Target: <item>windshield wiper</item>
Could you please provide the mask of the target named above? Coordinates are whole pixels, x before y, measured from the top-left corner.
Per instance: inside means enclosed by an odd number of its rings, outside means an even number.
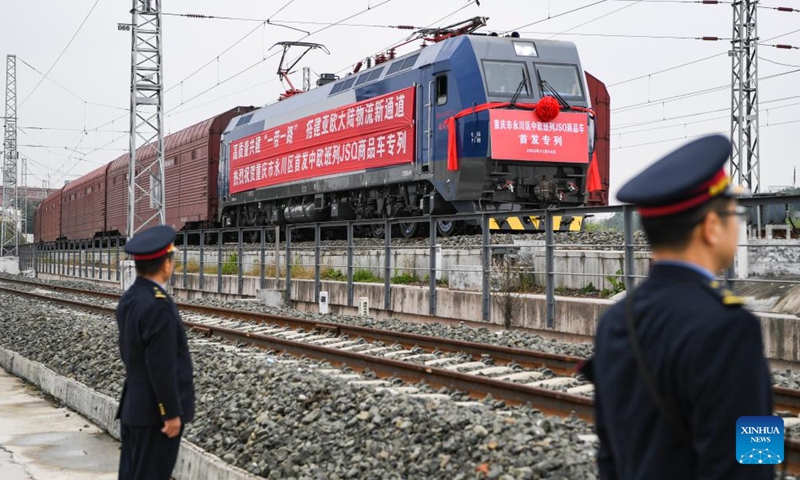
[[[527,87],[527,78],[525,73],[523,70],[523,77],[510,101],[510,106],[513,107],[515,106],[518,99],[521,94],[523,88]]]
[[[545,80],[541,78],[540,84],[543,89],[549,91],[558,101],[561,106],[566,109],[570,109],[571,107],[557,91]]]

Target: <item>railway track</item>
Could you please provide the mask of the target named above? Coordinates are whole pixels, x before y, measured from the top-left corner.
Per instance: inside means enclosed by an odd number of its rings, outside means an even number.
[[[511,404],[530,404],[547,414],[564,416],[572,414],[591,422],[593,417],[592,385],[580,381],[571,375],[582,358],[486,344],[482,344],[336,323],[329,323],[284,316],[179,303],[185,325],[200,334],[294,355],[326,360],[334,365],[344,365],[356,371],[370,371],[383,378],[398,378],[411,383],[423,382],[434,387],[444,387],[467,392],[471,397],[482,398],[488,395]],[[82,296],[97,297],[116,302],[120,295],[4,278],[0,281],[33,287],[39,291],[26,291],[0,286],[0,291],[108,315],[114,315],[116,305],[102,305],[53,296],[50,291]],[[800,412],[800,391],[781,387],[774,387],[775,411]],[[786,438],[786,455],[791,473],[800,473],[800,440]]]
[[[362,352],[355,351],[358,341],[342,340],[345,335],[382,343],[398,332],[376,330],[373,336],[367,339],[367,329],[357,326],[355,330],[336,331],[340,324],[324,324],[292,318],[190,305],[181,305],[185,326],[202,334],[252,345],[271,350],[326,360],[335,365],[345,365],[356,371],[368,370],[382,377],[396,377],[412,383],[423,382],[431,386],[451,388],[467,392],[471,397],[482,398],[488,395],[512,404],[531,404],[546,414],[567,415],[572,413],[589,422],[592,418],[592,399],[584,395],[562,392],[546,388],[547,383],[525,384],[518,381],[547,382],[553,379],[563,383],[562,377],[541,380],[542,373],[535,371],[515,371],[514,367],[497,365],[477,361],[464,361],[454,357],[422,353],[410,346],[413,339],[419,337],[433,344],[434,339],[410,334],[400,334],[408,348],[397,349],[369,346]],[[36,292],[0,287],[0,291],[42,301],[46,301],[112,316],[116,310],[113,306],[95,304],[49,295],[45,292]],[[57,291],[115,299],[117,295],[60,287],[45,286],[32,282],[20,282],[39,288],[51,288]],[[458,352],[457,344],[465,343],[450,340],[449,353]],[[528,353],[527,363],[531,366],[542,359]],[[507,355],[518,349],[490,346]],[[282,327],[278,320],[283,319],[290,328]],[[308,333],[297,333],[296,328],[307,329]],[[244,327],[236,321],[247,321],[250,325]],[[487,377],[486,374],[496,374],[500,377]],[[351,336],[353,331],[365,334]],[[484,349],[480,354],[484,356],[489,353]],[[553,354],[543,354],[548,360]]]

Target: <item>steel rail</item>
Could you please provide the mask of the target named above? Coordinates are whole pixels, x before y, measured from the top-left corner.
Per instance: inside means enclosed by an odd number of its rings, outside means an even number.
[[[535,368],[543,366],[560,375],[571,375],[583,359],[578,357],[489,344],[485,344],[395,331],[270,314],[176,302],[181,311],[260,323],[266,323],[295,329],[300,328],[330,332],[354,338],[360,337],[366,340],[396,343],[407,348],[419,347],[431,350],[455,353],[466,353],[477,359],[487,355],[502,363],[514,363],[524,367]],[[75,294],[101,297],[116,300],[120,299],[118,294],[92,291],[14,279],[0,278],[0,280]]]
[[[511,404],[528,404],[546,414],[563,416],[573,414],[589,422],[593,420],[593,400],[588,397],[559,392],[537,387],[452,371],[444,369],[368,355],[252,333],[193,322],[183,321],[186,326],[208,336],[215,336],[235,342],[240,342],[275,351],[284,351],[293,355],[321,359],[336,365],[345,365],[357,371],[369,370],[383,377],[396,377],[415,383],[424,382],[430,386],[451,388],[467,392],[471,397],[482,398],[488,395]],[[68,299],[49,297],[43,294],[0,287],[0,292],[46,301],[108,315],[115,315],[115,308],[90,304]]]
[[[361,354],[252,333],[241,332],[231,329],[184,321],[186,326],[200,333],[276,351],[284,351],[293,355],[326,360],[335,365],[345,365],[357,371],[369,370],[381,376],[399,378],[411,382],[423,381],[431,386],[452,388],[465,391],[472,397],[480,398],[490,395],[511,404],[528,404],[546,414],[562,416],[572,414],[589,422],[593,422],[593,399],[526,385],[395,360]],[[90,304],[73,300],[49,297],[42,294],[1,287],[0,292],[46,301],[112,316],[116,310],[110,307]],[[787,472],[794,475],[800,473],[800,439],[785,438]],[[782,387],[774,387],[776,407],[781,406],[790,411],[800,405],[800,392]],[[88,292],[109,298],[119,298],[115,294]]]
[[[278,315],[180,303],[176,303],[181,311],[282,326],[296,329],[300,328],[330,332],[354,338],[360,337],[369,341],[394,342],[406,348],[418,347],[445,352],[466,353],[478,359],[485,355],[489,355],[500,362],[515,363],[523,367],[534,368],[545,366],[558,375],[571,375],[583,359],[579,357],[539,352],[530,350],[427,336],[416,334],[304,319]],[[774,386],[773,391],[776,412],[790,412],[794,415],[800,414],[800,390]],[[119,295],[114,293],[100,292],[15,279],[0,278],[0,281],[4,281],[77,294],[96,296],[118,301]]]

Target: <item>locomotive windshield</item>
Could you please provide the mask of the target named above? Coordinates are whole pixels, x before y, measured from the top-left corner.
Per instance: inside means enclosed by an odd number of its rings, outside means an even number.
[[[579,81],[578,68],[572,65],[553,65],[537,64],[536,69],[540,81],[544,81],[556,91],[560,96],[570,99],[583,99],[583,90],[581,82]],[[543,95],[548,94],[544,90]]]
[[[522,82],[523,86],[520,95],[522,97],[530,97],[531,95],[525,63],[515,62],[484,61],[483,65],[488,94],[491,96],[513,96]]]

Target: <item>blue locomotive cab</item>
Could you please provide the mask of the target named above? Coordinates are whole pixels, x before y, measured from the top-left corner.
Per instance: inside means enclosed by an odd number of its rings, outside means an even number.
[[[461,116],[455,122],[458,159],[446,158],[448,167],[444,174],[435,176],[444,200],[451,203],[458,211],[508,211],[557,205],[564,206],[585,204],[585,181],[594,141],[594,123],[590,113],[586,82],[575,46],[569,42],[474,36],[462,38],[469,44],[478,72],[470,72],[470,61],[453,59],[452,64],[458,65],[463,74],[454,78],[460,93]],[[561,104],[557,117],[544,121],[534,109],[545,96],[553,97]],[[448,157],[446,130],[437,144],[441,157]],[[475,78],[481,81],[476,89]],[[469,81],[461,83],[465,76]]]

